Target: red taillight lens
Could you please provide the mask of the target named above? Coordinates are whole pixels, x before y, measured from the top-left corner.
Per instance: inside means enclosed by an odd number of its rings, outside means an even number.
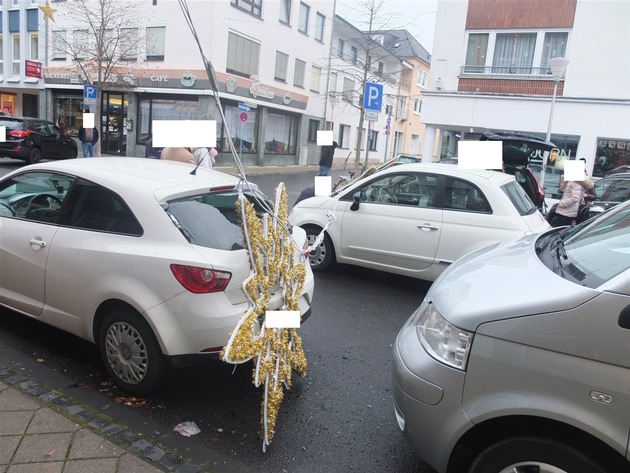
[[[180,284],[187,290],[193,293],[198,294],[221,292],[226,288],[231,278],[231,273],[222,271],[218,271],[205,268],[182,265],[172,264],[170,267],[173,274]]]
[[[16,138],[25,138],[29,136],[31,132],[27,130],[14,130],[9,132],[9,136]]]

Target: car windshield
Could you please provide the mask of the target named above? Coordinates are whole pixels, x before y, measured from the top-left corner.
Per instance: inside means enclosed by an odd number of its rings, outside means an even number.
[[[537,209],[527,194],[519,184],[515,181],[511,181],[501,187],[521,216],[533,213]]]
[[[204,247],[225,250],[236,250],[244,248],[243,236],[241,230],[241,221],[239,212],[237,211],[238,191],[234,190],[214,192],[198,194],[170,201],[164,206],[165,210],[182,233],[190,243]],[[254,204],[255,211],[259,216],[263,214],[263,208],[258,201],[246,193],[246,197]]]
[[[567,258],[563,264],[572,276],[588,287],[596,287],[630,268],[630,206],[626,206],[604,214],[594,220],[588,221],[573,228],[563,235],[564,247]]]

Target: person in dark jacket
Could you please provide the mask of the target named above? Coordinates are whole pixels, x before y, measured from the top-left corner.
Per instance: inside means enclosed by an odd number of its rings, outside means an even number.
[[[338,146],[337,142],[333,141],[332,145],[322,147],[321,157],[319,163],[320,168],[319,169],[317,176],[327,176],[329,172],[332,167],[334,154],[335,150]]]
[[[98,141],[99,137],[99,133],[96,127],[86,129],[82,127],[79,131],[78,137],[82,144],[83,158],[94,157],[94,151],[95,145]]]

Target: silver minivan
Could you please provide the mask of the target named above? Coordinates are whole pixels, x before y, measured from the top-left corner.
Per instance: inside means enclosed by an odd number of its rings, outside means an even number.
[[[630,202],[624,203],[595,219],[574,227],[556,228],[506,244],[499,244],[473,252],[454,263],[434,282],[422,303],[401,329],[393,348],[393,385],[396,419],[405,436],[418,455],[440,473],[607,473],[630,472],[629,436],[630,428]]]

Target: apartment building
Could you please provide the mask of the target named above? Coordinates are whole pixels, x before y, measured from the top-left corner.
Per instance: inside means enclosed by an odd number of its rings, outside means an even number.
[[[0,111],[7,115],[38,116],[39,95],[43,87],[41,55],[44,50],[40,40],[40,28],[42,24],[42,17],[37,0],[0,0]]]
[[[323,72],[328,66],[334,2],[319,0],[304,2],[293,0],[218,0],[210,2],[188,1],[188,7],[204,54],[213,65],[228,129],[245,165],[277,165],[318,162],[319,148],[316,144],[316,131],[323,128],[326,83]],[[231,164],[228,141],[199,49],[177,1],[154,0],[139,3],[142,12],[112,35],[125,35],[136,47],[127,47],[116,68],[104,79],[106,86],[101,98],[85,96],[86,72],[78,64],[77,51],[94,40],[85,26],[73,21],[69,11],[73,6],[71,2],[56,1],[50,4],[56,9],[54,22],[47,22],[49,48],[43,75],[45,83],[43,115],[66,126],[72,134],[82,127],[82,112],[95,110],[94,101],[101,100],[101,151],[106,154],[143,155],[145,144],[152,132],[152,121],[159,119],[217,119],[218,164]],[[82,66],[94,67],[87,59]]]
[[[358,155],[360,163],[373,162],[383,162],[400,153],[420,153],[423,126],[420,120],[421,92],[426,83],[430,56],[406,30],[385,30],[361,31],[337,14],[334,21],[327,107],[327,129],[332,129],[340,147],[336,152],[336,157],[349,158],[354,163]],[[382,109],[366,113],[363,109],[364,85],[367,81],[383,85]]]
[[[621,163],[630,163],[630,2],[611,0],[461,0],[455,1],[439,0],[428,90],[424,94],[422,114],[426,127],[423,159],[429,161],[457,152],[457,142],[461,139],[475,139],[483,131],[517,131],[545,138],[549,127],[551,140],[560,150],[557,172],[561,172],[562,159],[586,158],[588,170],[597,175]],[[569,59],[565,74],[558,82],[555,104],[552,110],[554,82],[548,60],[556,57]],[[444,133],[436,156],[428,142],[434,141],[437,129]]]

